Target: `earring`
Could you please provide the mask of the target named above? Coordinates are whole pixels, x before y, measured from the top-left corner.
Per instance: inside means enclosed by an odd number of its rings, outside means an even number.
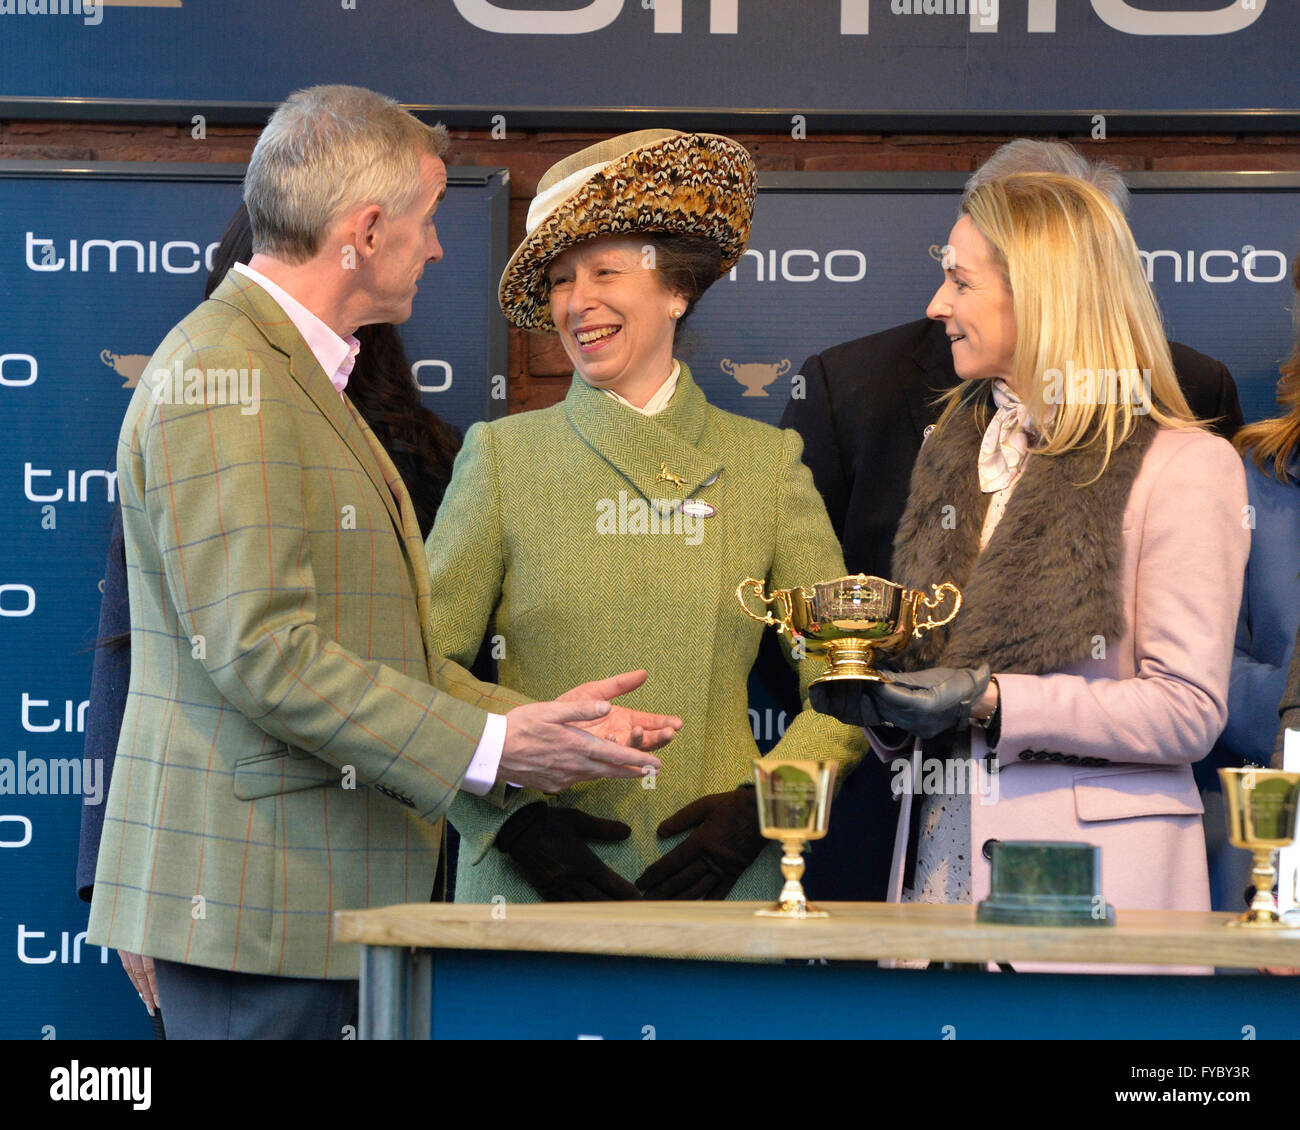
[[[680,309],[675,308],[671,310],[671,316],[675,319],[679,319],[684,315],[684,311]]]

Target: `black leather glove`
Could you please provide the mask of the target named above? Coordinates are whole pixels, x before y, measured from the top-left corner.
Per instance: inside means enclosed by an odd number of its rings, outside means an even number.
[[[632,829],[622,822],[598,818],[580,810],[534,802],[514,813],[502,826],[495,840],[497,848],[508,854],[545,901],[589,901],[639,899],[641,895],[634,886],[603,863],[587,845],[585,839],[612,842],[627,839]]]
[[[707,795],[687,805],[661,823],[656,831],[662,839],[696,828],[688,838],[644,871],[635,884],[650,899],[721,899],[726,897],[743,871],[752,864],[767,841],[760,833],[754,789],[741,787],[729,792]]]
[[[990,683],[990,670],[986,663],[974,669],[936,668],[893,674],[889,683],[870,683],[867,690],[882,721],[906,730],[924,739],[954,730],[964,730],[970,725],[971,709]]]
[[[861,680],[836,680],[809,686],[809,699],[811,707],[818,712],[832,716],[844,724],[865,727],[878,725],[882,722],[868,688],[874,684]]]
[[[865,727],[871,727],[883,724],[884,720],[877,711],[870,689],[874,685],[871,681],[854,679],[831,681],[810,686],[809,695],[810,704],[814,710],[834,717],[842,723]],[[887,678],[892,678],[896,671],[891,656],[883,656],[874,663],[875,669]]]

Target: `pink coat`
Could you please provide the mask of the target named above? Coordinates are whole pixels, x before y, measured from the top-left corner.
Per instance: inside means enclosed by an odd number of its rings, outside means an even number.
[[[1229,673],[1244,570],[1250,542],[1245,479],[1241,461],[1229,443],[1206,432],[1161,429],[1151,443],[1133,484],[1124,515],[1123,595],[1127,630],[1120,640],[1098,640],[1092,658],[1057,673],[1042,675],[998,674],[1002,714],[995,783],[983,771],[984,731],[972,728],[972,757],[980,763],[977,793],[971,803],[973,900],[978,903],[990,893],[990,865],[982,849],[989,840],[1077,840],[1101,846],[1103,895],[1117,909],[1210,909],[1201,802],[1190,766],[1209,752],[1226,722]],[[899,902],[910,805],[901,803],[889,898]],[[1110,764],[1096,769],[1027,758],[1037,750],[1108,759]],[[1016,966],[1020,969],[1114,972],[1190,972],[1176,967]],[[878,755],[887,762],[912,752],[887,749],[869,733]],[[1050,615],[1050,609],[1025,609],[1025,615]]]

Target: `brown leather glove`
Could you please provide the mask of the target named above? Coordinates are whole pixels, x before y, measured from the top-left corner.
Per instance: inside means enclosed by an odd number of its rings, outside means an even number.
[[[545,901],[588,901],[637,899],[642,896],[634,886],[603,863],[587,845],[586,840],[612,842],[627,839],[632,829],[622,822],[595,817],[578,809],[554,806],[538,801],[521,808],[504,823],[496,838],[496,847],[508,854]]]
[[[692,828],[696,829],[687,839],[644,871],[635,884],[648,899],[724,899],[741,874],[752,864],[767,841],[760,833],[754,789],[741,787],[729,792],[707,795],[687,805],[659,825],[657,833],[663,839]]]

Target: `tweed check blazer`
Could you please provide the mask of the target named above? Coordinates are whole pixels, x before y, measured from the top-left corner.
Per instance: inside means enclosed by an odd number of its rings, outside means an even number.
[[[766,628],[743,614],[734,592],[745,576],[767,579],[771,587],[807,586],[844,575],[843,557],[795,434],[711,407],[683,364],[676,392],[661,413],[647,418],[575,377],[563,404],[471,427],[428,543],[435,645],[444,654],[468,662],[491,624],[501,680],[537,698],[615,671],[646,668],[649,681],[624,699],[629,706],[682,716],[684,727],[660,754],[664,767],[654,780],[606,779],[576,785],[547,799],[632,826],[629,840],[590,845],[605,863],[629,881],[686,837],[657,838],[657,824],[692,800],[752,781],[751,760],[759,755],[748,710],[747,680]],[[461,838],[455,901],[538,901],[537,892],[493,841],[507,814],[499,807],[462,792],[448,813]],[[863,732],[807,708],[807,687],[825,666],[812,655],[796,664],[803,706],[768,757],[783,759],[826,757],[854,766],[866,748]],[[773,843],[740,877],[729,898],[773,899],[780,890],[779,845]],[[695,528],[650,522],[646,504],[661,499],[669,510],[688,497],[717,509]],[[540,796],[523,791],[509,803],[512,810]],[[681,481],[661,480],[661,464]]]
[[[418,523],[399,474],[356,410],[336,391],[286,314],[254,281],[231,273],[212,296],[175,327],[154,354],[127,410],[117,449],[132,629],[131,679],[102,837],[88,933],[91,942],[174,961],[252,973],[339,979],[358,976],[357,948],[332,945],[330,915],[337,910],[430,899],[446,810],[472,757],[490,709],[501,713],[526,699],[478,681],[433,650],[427,633],[429,584]],[[215,387],[198,403],[182,403],[151,376],[180,362],[181,370],[247,369],[259,373],[258,404],[225,403]]]

